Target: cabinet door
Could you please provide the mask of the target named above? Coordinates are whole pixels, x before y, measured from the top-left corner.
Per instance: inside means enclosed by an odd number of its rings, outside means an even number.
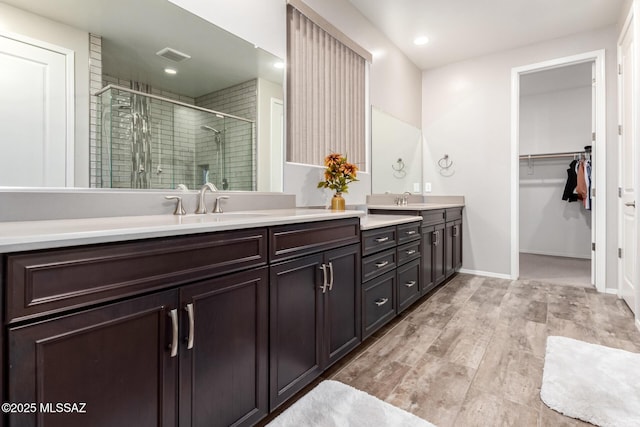
[[[321,355],[322,333],[322,292],[320,288],[322,284],[320,267],[323,262],[323,254],[317,254],[270,266],[270,362],[270,409],[273,410],[316,378],[322,371]]]
[[[453,265],[455,270],[459,270],[462,266],[462,219],[455,222],[453,230]]]
[[[181,289],[181,347],[180,426],[224,426],[253,425],[268,413],[268,376],[267,371],[268,349],[268,271],[265,267],[202,282]]]
[[[171,291],[151,295],[76,313],[9,330],[8,402],[32,402],[45,404],[58,402],[85,403],[86,413],[48,413],[41,411],[34,414],[10,414],[9,425],[16,426],[110,427],[115,426],[177,426],[176,406],[176,385],[178,357],[170,357],[170,345],[173,341],[173,327],[169,312],[177,306],[177,292]]]
[[[447,278],[454,274],[455,270],[454,259],[455,246],[454,241],[454,234],[455,222],[447,222],[445,228],[444,233],[445,265],[445,275]]]
[[[423,227],[422,232],[422,262],[421,289],[421,295],[424,295],[435,287],[434,276],[434,259],[435,229],[432,225],[431,227]]]
[[[352,245],[346,247],[327,252],[324,259],[325,265],[330,266],[327,272],[330,276],[329,280],[334,282],[324,295],[324,352],[323,368],[325,369],[334,363],[358,345],[361,340],[360,305],[360,245]]]
[[[435,285],[438,285],[444,281],[446,277],[445,258],[446,260],[445,253],[446,246],[445,237],[445,224],[439,224],[434,227],[435,231],[433,251],[434,251],[433,258],[433,276]]]

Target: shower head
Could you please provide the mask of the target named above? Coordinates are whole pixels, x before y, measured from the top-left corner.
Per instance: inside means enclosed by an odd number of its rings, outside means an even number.
[[[201,128],[202,129],[208,131],[214,132],[217,135],[221,134],[220,133],[220,131],[211,127],[211,126],[206,125],[202,125]]]

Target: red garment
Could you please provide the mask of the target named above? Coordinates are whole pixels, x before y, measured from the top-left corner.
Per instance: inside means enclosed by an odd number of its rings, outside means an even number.
[[[588,188],[585,177],[585,171],[584,160],[580,160],[577,173],[577,183],[576,192],[580,200],[585,200],[587,197]]]

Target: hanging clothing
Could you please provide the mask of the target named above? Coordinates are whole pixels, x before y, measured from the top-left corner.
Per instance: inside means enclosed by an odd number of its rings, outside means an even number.
[[[591,210],[591,203],[592,205],[591,196],[591,189],[592,185],[591,176],[591,170],[592,168],[591,163],[591,159],[584,161],[584,177],[586,184],[587,188],[587,192],[586,196],[583,200],[584,206],[586,210]]]
[[[580,160],[578,165],[577,178],[577,183],[576,190],[579,199],[584,201],[587,197],[588,190],[584,160]]]
[[[573,193],[577,185],[577,175],[576,170],[577,160],[573,160],[567,170],[567,180],[563,194],[562,200],[566,200],[569,202],[574,202],[578,200],[577,194]]]

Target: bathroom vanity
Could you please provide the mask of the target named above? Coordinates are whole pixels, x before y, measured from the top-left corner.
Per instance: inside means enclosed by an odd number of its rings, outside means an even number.
[[[66,426],[253,425],[360,343],[360,211],[334,213],[303,208],[266,211],[178,217],[168,215],[144,217],[120,218],[0,223],[2,256],[3,316],[3,403],[79,403],[84,413],[49,413],[41,411],[5,414],[4,423],[13,426]]]
[[[461,206],[410,206],[399,209],[384,205],[382,210],[395,215],[370,215],[363,219],[364,212],[294,209],[294,200],[281,196],[232,194],[225,207],[280,205],[285,209],[250,210],[200,215],[171,215],[172,203],[162,205],[163,214],[24,221],[0,220],[0,278],[3,289],[1,351],[2,401],[14,404],[0,420],[0,426],[102,426],[125,425],[148,426],[218,426],[255,424],[296,394],[368,337],[456,271],[461,264]],[[165,202],[162,192],[135,196],[136,203],[158,206]],[[76,193],[72,200],[84,199],[73,211],[89,212],[93,197],[118,197],[110,194],[80,196]],[[4,195],[16,212],[28,211],[17,194]],[[50,199],[50,212],[61,212],[55,204],[66,205],[71,201],[60,194]],[[197,193],[181,193],[188,212],[194,212]],[[69,411],[54,412],[57,403],[78,404]]]

